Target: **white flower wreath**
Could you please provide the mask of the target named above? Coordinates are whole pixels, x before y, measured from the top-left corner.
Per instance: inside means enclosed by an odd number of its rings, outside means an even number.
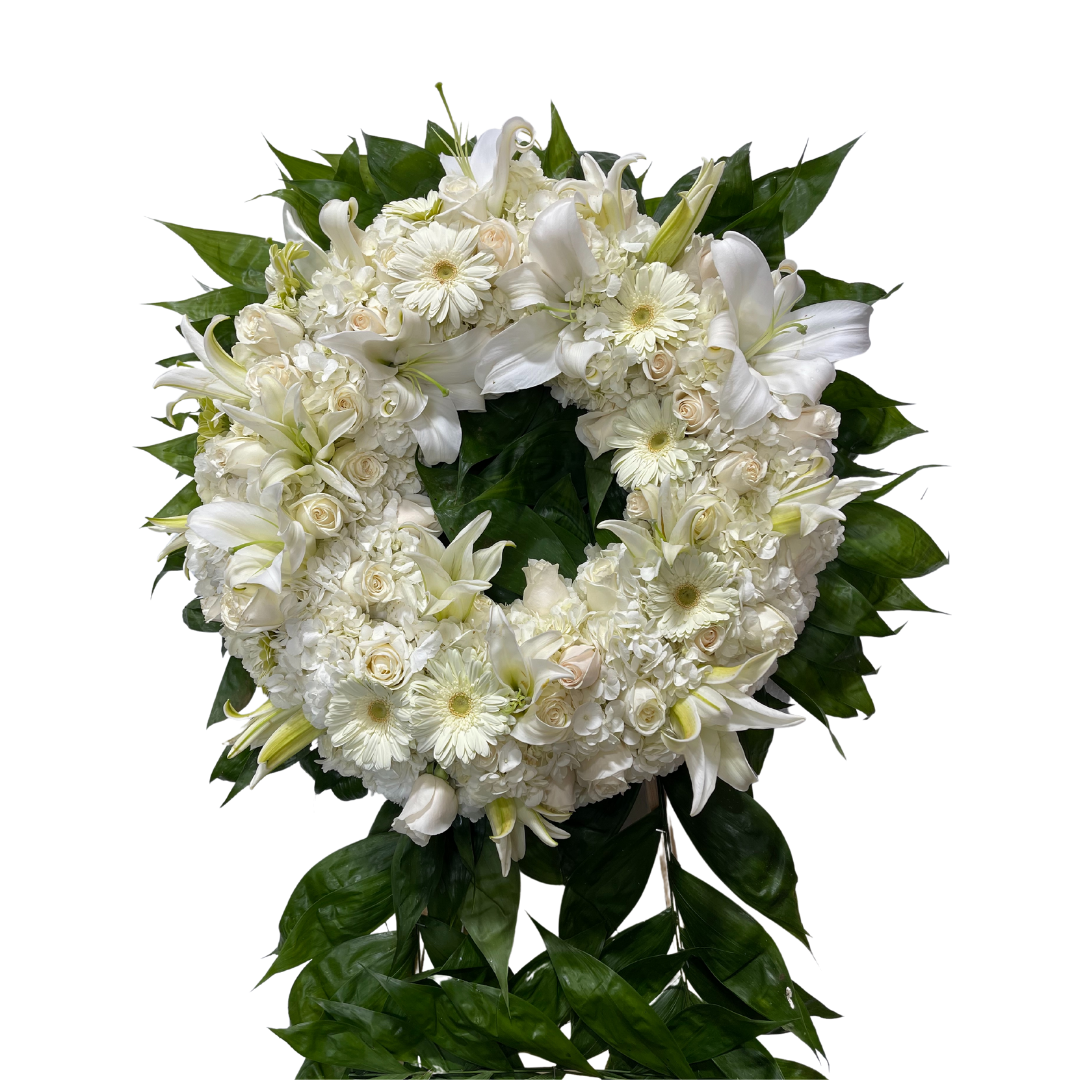
[[[218,344],[215,318],[202,335],[185,323],[185,334],[202,367],[178,364],[157,381],[202,402],[195,475],[201,507],[157,524],[176,533],[167,551],[184,548],[205,619],[220,622],[227,647],[267,695],[232,742],[233,753],[261,746],[256,781],[316,740],[323,769],[351,776],[405,808],[393,826],[423,844],[456,818],[489,816],[505,869],[524,852],[524,827],[553,845],[572,810],[687,764],[697,813],[720,780],[744,790],[755,780],[737,732],[800,722],[753,697],[793,645],[817,597],[816,576],[837,553],[846,503],[876,482],[831,476],[838,413],[818,402],[839,361],[867,350],[870,306],[845,299],[799,307],[805,286],[791,261],[772,271],[760,249],[738,232],[715,238],[694,233],[724,166],[710,162],[662,227],[643,212],[622,174],[638,154],[617,159],[606,173],[589,154],[581,155],[582,180],[545,176],[527,122],[516,118],[442,160],[447,176],[425,197],[388,203],[366,229],[356,227],[357,201],[327,201],[318,219],[330,247],[322,251],[287,210],[287,240],[266,271],[268,298],[239,312],[231,353]],[[524,524],[555,545],[581,525],[590,541],[573,579],[498,533],[513,483],[531,483],[528,434],[546,422],[565,445],[568,428],[550,417],[574,418],[589,470],[562,477],[545,515],[522,510]],[[507,445],[462,451],[461,413],[483,413],[489,403],[521,426]],[[622,516],[597,521],[613,472],[626,497]],[[445,476],[467,521],[443,509],[432,484]],[[500,605],[487,595],[501,581],[521,597]],[[504,397],[542,385],[567,412],[542,396]],[[472,466],[489,458],[504,464],[478,478]]]

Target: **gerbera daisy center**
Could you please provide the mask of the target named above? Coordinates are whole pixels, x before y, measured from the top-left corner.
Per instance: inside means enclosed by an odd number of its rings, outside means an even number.
[[[432,274],[440,283],[448,283],[455,279],[458,273],[458,267],[454,262],[445,259],[436,262],[432,268]]]
[[[379,699],[374,699],[369,702],[367,710],[368,718],[374,722],[386,722],[390,717],[390,709],[388,703]]]
[[[690,609],[696,606],[700,599],[700,591],[698,587],[692,583],[688,583],[679,584],[674,591],[674,598],[679,607],[686,609]]]
[[[449,709],[455,716],[462,717],[469,715],[472,709],[472,700],[470,695],[464,692],[460,691],[453,694],[450,698],[448,704]]]
[[[656,311],[652,304],[642,303],[637,306],[631,311],[630,320],[635,329],[646,329],[652,326],[656,319]]]
[[[656,430],[649,437],[647,443],[649,450],[655,453],[659,453],[666,449],[672,441],[670,433],[666,430]]]

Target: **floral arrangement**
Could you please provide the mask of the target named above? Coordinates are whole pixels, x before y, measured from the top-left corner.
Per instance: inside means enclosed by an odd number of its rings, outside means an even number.
[[[232,781],[230,796],[295,763],[345,801],[376,792],[387,800],[370,836],[317,864],[289,900],[272,974],[304,962],[281,1036],[305,1056],[301,1077],[495,1070],[500,1075],[597,1074],[589,1059],[608,1051],[605,1075],[820,1076],[808,1066],[774,1060],[758,1036],[787,1029],[821,1052],[811,1016],[835,1016],[792,982],[770,937],[743,908],[678,866],[666,822],[669,802],[708,863],[736,896],[804,941],[790,854],[776,826],[750,794],[776,729],[814,718],[872,713],[860,637],[892,634],[878,611],[923,607],[902,579],[931,572],[946,560],[920,527],[877,500],[898,482],[854,460],[917,431],[889,400],[833,365],[866,352],[872,305],[885,291],[797,269],[783,245],[820,203],[849,148],[752,180],[748,147],[692,170],[663,197],[645,198],[636,154],[577,153],[553,108],[551,140],[539,151],[533,126],[518,116],[474,139],[430,122],[425,147],[369,136],[319,164],[280,153],[285,242],[172,226],[229,285],[174,304],[189,352],[167,359],[156,385],[181,391],[163,421],[196,430],[145,449],[194,479],[148,523],[169,534],[163,571],[184,569],[196,588],[183,617],[191,628],[219,633],[230,658],[209,721],[237,723],[212,777]],[[557,935],[542,930],[547,950],[519,973],[508,969],[521,872],[567,887]],[[668,910],[618,934],[645,886],[660,843]],[[530,1070],[521,1052],[550,1063]],[[395,930],[372,933],[393,914]]]

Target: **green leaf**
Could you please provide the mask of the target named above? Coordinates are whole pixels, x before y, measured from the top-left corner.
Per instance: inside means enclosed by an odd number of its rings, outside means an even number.
[[[282,1029],[269,1029],[297,1052],[316,1061],[349,1067],[376,1073],[400,1073],[400,1063],[381,1046],[368,1044],[363,1033],[354,1027],[333,1021],[319,1020],[295,1025]]]
[[[510,540],[516,547],[504,550],[501,569],[492,580],[516,596],[522,595],[525,587],[524,568],[530,559],[542,559],[558,565],[563,575],[574,579],[580,560],[568,549],[566,539],[557,534],[553,527],[528,506],[506,500],[485,500],[471,503],[468,519],[485,510],[492,512],[492,518],[477,546],[489,545],[501,540]]]
[[[862,700],[868,715],[873,712],[873,703],[869,700],[860,676],[852,672],[837,671],[815,664],[801,651],[796,650],[781,658],[774,679],[779,686],[791,695],[793,699],[821,720],[827,715],[838,717],[854,717],[862,706],[854,702]]]
[[[802,998],[807,1011],[813,1016],[829,1019],[837,1019],[841,1018],[841,1014],[837,1013],[826,1006],[796,983],[795,988]]]
[[[368,836],[389,833],[392,821],[401,813],[401,807],[387,798],[381,806],[369,831]]]
[[[841,635],[891,637],[895,632],[877,613],[868,599],[862,595],[854,585],[834,570],[827,568],[818,575],[817,583],[820,594],[812,610],[809,620],[812,624]]]
[[[191,245],[203,261],[217,274],[231,285],[253,292],[265,292],[265,270],[270,262],[270,241],[256,236],[211,230],[198,229],[167,222],[160,222]]]
[[[783,183],[779,184],[769,196],[727,226],[731,230],[742,233],[760,248],[771,266],[777,266],[784,258],[784,205],[798,181],[803,164],[801,160],[791,171]]]
[[[566,131],[555,105],[551,102],[551,135],[547,146],[541,155],[544,173],[548,176],[557,179],[564,179],[578,164],[578,155]]]
[[[185,563],[186,548],[172,551],[165,559],[162,565],[162,568],[156,576],[152,584],[151,594],[153,595],[157,585],[167,573],[177,571],[183,571]]]
[[[442,970],[487,969],[487,962],[468,935],[460,931],[460,922],[455,927],[428,914],[424,914],[419,920],[418,924],[425,948],[433,966]]]
[[[861,675],[876,674],[876,670],[863,653],[860,638],[833,632],[814,625],[807,625],[799,635],[795,648],[801,656],[816,666],[854,672]]]
[[[669,868],[669,875],[678,910],[684,923],[683,945],[702,959],[716,979],[746,1004],[768,1018],[786,1026],[817,1052],[822,1048],[810,1017],[793,985],[777,946],[759,923],[724,895],[672,862]]]
[[[907,403],[897,401],[879,394],[863,381],[848,372],[841,370],[836,372],[835,380],[825,388],[821,399],[823,403],[841,412],[856,408],[883,408]]]
[[[320,794],[325,791],[330,791],[338,800],[351,801],[368,796],[368,791],[360,777],[346,776],[334,770],[325,771],[319,763],[319,755],[315,749],[309,747],[298,755],[298,760],[303,770],[313,779],[315,793]]]
[[[338,160],[334,175],[335,181],[347,185],[352,198],[356,199],[357,209],[355,224],[360,228],[367,228],[381,210],[384,202],[382,195],[371,173],[367,156],[359,154],[359,148],[354,138]]]
[[[462,904],[472,879],[472,872],[462,859],[454,842],[445,844],[442,878],[439,889],[432,895],[428,905],[430,917],[460,926],[458,918]]]
[[[636,905],[644,891],[654,865],[659,841],[660,813],[658,808],[620,833],[596,853],[594,858],[583,862],[568,876],[560,910],[559,935],[564,939],[569,939],[594,929],[598,930],[600,940],[614,933]]]
[[[367,162],[371,175],[385,199],[389,201],[426,196],[431,190],[436,188],[444,174],[444,169],[438,157],[424,148],[403,141],[378,137],[364,133],[367,152]]]
[[[805,294],[794,306],[794,310],[819,303],[836,300],[849,300],[870,304],[887,297],[891,293],[875,285],[863,282],[848,282],[838,279],[827,277],[813,270],[799,269],[799,276],[805,284]]]
[[[850,566],[887,578],[907,578],[923,576],[947,564],[949,560],[920,525],[894,509],[877,502],[860,503],[856,502],[845,507],[845,538],[838,552],[840,560]]]
[[[803,162],[794,168],[780,169],[754,180],[754,200],[756,205],[765,203],[772,198],[790,182],[794,174],[795,180],[783,205],[784,237],[792,235],[808,220],[827,193],[845,157],[858,140],[856,139],[826,155]]]
[[[200,599],[194,599],[185,606],[182,612],[183,622],[189,629],[200,632],[219,633],[223,624],[219,622],[206,620],[203,614]]]
[[[452,135],[437,123],[429,120],[427,124],[425,138],[425,149],[435,156],[442,154],[453,156],[454,152],[454,141]]]
[[[652,917],[631,926],[611,938],[602,951],[600,959],[615,971],[620,972],[640,961],[667,953],[674,938],[677,922],[675,912],[669,908]]]
[[[750,168],[750,144],[746,143],[727,159],[722,176],[708,208],[697,230],[701,234],[713,233],[718,238],[735,221],[753,209],[753,187]],[[689,174],[691,184],[696,176],[696,172]]]
[[[534,510],[555,529],[579,564],[585,560],[584,546],[593,541],[593,531],[585,516],[580,500],[570,475],[566,474],[543,493],[534,505]],[[572,548],[571,541],[577,541]]]
[[[497,848],[493,842],[486,842],[475,867],[473,879],[461,910],[461,920],[466,930],[495,972],[504,995],[508,995],[508,968],[516,924],[520,890],[520,875],[516,864],[512,865],[508,874],[503,877]]]
[[[197,506],[201,505],[201,500],[197,492],[196,483],[193,479],[161,508],[152,517],[159,518],[184,516]]]
[[[438,1054],[438,1050],[407,1021],[393,1015],[376,1011],[348,1002],[324,1000],[318,1002],[330,1020],[352,1027],[363,1033],[367,1043],[383,1049],[399,1061],[414,1065],[421,1054],[429,1049]]]
[[[440,985],[443,992],[466,1021],[500,1043],[520,1052],[526,1052],[551,1061],[563,1068],[588,1075],[596,1075],[587,1061],[552,1021],[539,1009],[527,1001],[512,994],[504,1001],[497,989],[452,979],[448,979]]]
[[[221,805],[225,806],[242,791],[248,787],[258,768],[258,749],[250,748],[230,759],[228,755],[231,748],[226,746],[223,750],[210,775],[210,781],[221,779],[233,784]]]
[[[755,1040],[737,1049],[714,1059],[715,1063],[721,1070],[723,1075],[731,1080],[784,1080],[778,1063],[761,1043]]]
[[[396,933],[390,932],[362,936],[348,940],[333,948],[320,959],[307,964],[295,979],[289,994],[289,1021],[294,1024],[323,1018],[323,1009],[317,1004],[320,999],[348,1000],[368,1008],[381,1008],[386,1000],[385,992],[371,973],[390,975],[394,970],[393,963],[396,947]]]
[[[690,1077],[693,1072],[672,1035],[649,1006],[623,978],[601,961],[561,940],[537,924],[560,984],[572,1008],[591,1029],[611,1047],[663,1076]]]
[[[267,141],[269,147],[286,171],[289,179],[296,180],[331,179],[334,174],[333,168],[326,164],[311,161],[286,154],[279,150]]]
[[[852,567],[840,562],[835,562],[830,566],[854,585],[879,611],[908,610],[935,612],[916,596],[901,579],[882,577]]]
[[[155,362],[157,366],[167,367],[180,366],[186,366],[197,362],[198,358],[195,354],[190,352],[165,358]]]
[[[177,471],[177,475],[183,475],[194,476],[194,457],[197,451],[197,434],[193,432],[161,443],[146,446],[138,447]]]
[[[774,735],[774,729],[752,729],[737,733],[745,755],[750,766],[756,774],[760,775]],[[773,698],[765,690],[759,690],[753,697],[772,708],[782,709],[786,703]]]
[[[545,950],[531,960],[517,972],[511,984],[512,993],[536,1006],[558,1026],[565,1024],[570,1017],[571,1012],[569,1004],[561,989],[549,956]]]
[[[235,710],[240,711],[247,706],[255,692],[256,685],[238,657],[230,657],[220,681],[207,723],[207,728],[226,719],[223,709],[227,700]]]
[[[588,453],[584,459],[590,519],[590,524],[595,524],[599,517],[600,510],[614,478],[611,468],[611,461],[616,451],[612,450],[595,459]]]
[[[334,181],[322,180],[312,181],[286,181],[284,188],[268,193],[270,197],[278,198],[293,208],[299,218],[304,230],[318,246],[324,249],[329,249],[330,245],[329,239],[320,227],[319,216],[322,204],[316,195],[304,190],[303,184],[333,185]],[[349,195],[345,185],[340,185],[339,190],[340,194]]]
[[[265,289],[258,292],[236,286],[228,287],[204,292],[184,300],[156,302],[151,305],[165,308],[182,315],[186,315],[194,322],[219,315],[235,316],[245,307],[254,303],[264,303],[267,299]]]
[[[692,1006],[678,1014],[669,1024],[669,1029],[685,1055],[692,1062],[704,1061],[729,1052],[761,1034],[767,1034],[776,1028],[775,1022],[767,1019],[755,1019],[713,1004],[702,1004]]]
[[[391,866],[391,881],[398,942],[398,954],[395,959],[398,963],[411,953],[411,939],[417,922],[426,908],[442,876],[445,837],[436,835],[426,847],[418,845],[405,835],[400,835]]]
[[[850,409],[842,413],[839,432],[835,441],[838,449],[849,456],[875,453],[898,441],[925,432],[911,422],[896,408],[889,406],[884,408],[866,409]]]
[[[459,472],[463,474],[473,465],[498,455],[514,441],[536,427],[557,417],[561,410],[546,387],[537,387],[516,392],[486,402],[486,412],[459,414],[462,428],[462,444],[458,462]]]
[[[775,1062],[784,1080],[827,1080],[824,1074],[800,1062],[776,1058]]]
[[[749,793],[739,791],[720,783],[698,816],[691,816],[692,790],[686,770],[681,768],[663,779],[663,788],[693,844],[707,864],[737,897],[790,932],[806,946],[807,936],[801,920],[796,893],[797,876],[789,847],[780,830],[767,812]]]
[[[279,923],[280,935],[276,958],[260,981],[310,959],[317,958],[345,940],[368,933],[387,919],[394,910],[389,868],[399,837],[395,834],[380,834],[368,837],[333,853],[307,872],[293,891]]]

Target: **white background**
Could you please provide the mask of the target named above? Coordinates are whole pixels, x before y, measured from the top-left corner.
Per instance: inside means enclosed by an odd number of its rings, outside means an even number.
[[[158,538],[137,527],[182,484],[133,446],[166,438],[153,361],[183,350],[168,312],[140,304],[190,295],[209,274],[185,245],[150,219],[279,236],[279,202],[249,198],[275,188],[275,164],[261,137],[292,153],[340,149],[363,130],[422,142],[425,119],[440,118],[436,79],[475,133],[519,112],[546,134],[552,97],[578,147],[645,152],[655,164],[647,193],[658,193],[705,154],[725,154],[751,139],[756,173],[824,152],[865,131],[824,205],[787,248],[796,261],[834,276],[905,287],[874,312],[871,353],[846,365],[886,394],[916,403],[907,413],[930,432],[888,450],[883,467],[940,461],[891,500],[923,522],[954,561],[915,589],[944,615],[913,615],[898,638],[870,643],[876,716],[836,723],[846,762],[816,721],[778,735],[757,792],[789,837],[801,875],[799,897],[816,956],[776,930],[797,979],[846,1018],[820,1024],[834,1078],[1064,1075],[1075,1060],[1075,693],[1073,689],[1076,522],[1075,102],[1065,47],[1076,36],[1062,6],[971,4],[420,4],[219,3],[32,4],[6,16],[3,71],[4,227],[5,694],[2,929],[5,1076],[73,1069],[87,1077],[291,1077],[299,1059],[265,1028],[286,1023],[287,974],[253,992],[289,889],[312,862],[366,832],[377,800],[339,804],[296,769],[218,809],[225,787],[205,783],[225,732],[203,728],[221,669],[215,638],[185,631],[178,616],[190,586],[175,573],[149,598]],[[553,890],[530,887],[522,906],[553,927]],[[515,963],[540,950],[535,931],[523,924]],[[659,909],[655,881],[642,910]]]

